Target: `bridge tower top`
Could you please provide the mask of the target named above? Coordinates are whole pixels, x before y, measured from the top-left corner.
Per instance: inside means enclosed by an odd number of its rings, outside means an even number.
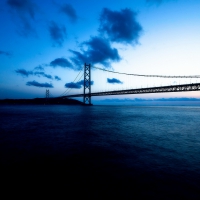
[[[84,90],[83,101],[85,105],[92,105],[91,102],[91,66],[90,64],[86,64],[85,62],[84,69]]]

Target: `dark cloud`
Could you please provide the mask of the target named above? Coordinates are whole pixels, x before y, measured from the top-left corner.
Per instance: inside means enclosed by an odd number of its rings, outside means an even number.
[[[120,79],[113,78],[111,79],[107,78],[107,82],[113,84],[117,83],[118,84],[122,84],[124,83],[119,80]]]
[[[80,89],[82,86],[81,85],[76,83],[70,82],[71,83],[66,83],[65,86],[67,88]]]
[[[80,80],[82,81],[80,81],[76,83],[82,86],[84,85],[84,80]]]
[[[54,59],[54,60],[50,62],[50,66],[54,67],[58,67],[59,66],[65,68],[73,68],[71,69],[75,68],[73,66],[67,59],[63,58],[58,58]]]
[[[17,73],[23,76],[24,77],[28,77],[30,75],[41,77],[41,76],[44,77],[49,78],[47,79],[52,79],[54,78],[50,75],[43,73],[45,72],[41,72],[35,71],[37,72],[32,71],[28,71],[24,69],[20,69],[16,70],[16,72]]]
[[[16,15],[19,20],[19,23],[17,23],[18,28],[18,32],[21,36],[25,36],[25,37],[34,33],[34,35],[36,34],[32,24],[35,19],[36,9],[37,8],[35,4],[30,0],[6,0],[7,4],[11,9],[13,14]]]
[[[74,83],[75,82],[66,83],[65,86],[67,88],[80,89],[84,84],[84,80],[81,80],[81,81]],[[91,83],[92,86],[94,83],[94,81],[89,82]]]
[[[24,69],[19,69],[15,71],[17,73],[23,76],[24,77],[28,77],[29,75],[33,75],[33,72],[32,71],[28,71]]]
[[[11,56],[12,56],[12,53],[5,51],[1,51],[0,49],[0,55]]]
[[[49,31],[51,38],[53,42],[53,46],[62,46],[63,43],[66,37],[66,30],[65,26],[60,25],[60,26],[56,23],[53,21],[52,21],[49,26]]]
[[[77,20],[77,15],[75,9],[71,6],[73,5],[67,4],[65,4],[61,6],[61,12],[62,12],[68,16],[68,17],[71,21],[72,22],[76,22]]]
[[[112,48],[110,42],[104,38],[98,37],[90,37],[92,38],[88,41],[82,43],[83,48],[84,47],[86,47],[87,50],[82,50],[84,51],[80,52],[69,50],[75,55],[69,59],[76,65],[82,65],[86,62],[93,63],[91,64],[96,64],[98,63],[107,66],[107,67],[110,66],[110,62],[117,61],[121,60],[120,59],[120,57],[116,48]]]
[[[56,76],[54,76],[55,80],[60,81],[62,79],[60,77]]]
[[[43,68],[40,64],[39,66],[35,67],[34,70],[38,70],[43,71],[44,70],[44,66]]]
[[[43,72],[34,72],[34,75],[39,76],[37,77],[43,76],[41,77],[45,77],[49,79],[53,79],[51,75],[46,74]]]
[[[88,59],[86,55],[85,56],[83,51],[83,53],[81,53],[77,51],[69,50],[74,56],[70,57],[70,59],[74,64],[74,69],[80,70],[84,64],[85,63],[89,62],[88,61]]]
[[[112,11],[106,8],[104,8],[100,16],[100,21],[99,32],[104,35],[108,37],[112,42],[127,43],[125,44],[132,43],[138,43],[138,40],[140,35],[142,31],[142,29],[141,25],[137,22],[136,18],[137,14],[130,9],[127,8],[120,11]]]
[[[30,81],[25,84],[28,86],[32,86],[39,87],[52,88],[53,88],[53,85],[48,83],[41,83],[34,81]]]
[[[83,86],[84,84],[84,80],[80,80],[82,81],[80,81],[76,83]],[[90,84],[93,85],[94,85],[94,81],[90,81]]]
[[[34,19],[35,13],[35,6],[32,2],[31,0],[7,0],[7,4],[14,9],[18,10],[18,12],[23,12],[28,13],[29,16],[33,19]]]
[[[83,43],[88,47],[88,51],[87,49],[86,54],[89,59],[92,63],[100,63],[104,64],[108,61],[112,60],[113,61],[119,61],[120,59],[118,52],[116,48],[112,48],[110,45],[109,41],[104,39],[104,38],[97,37],[93,37],[88,41]]]
[[[74,55],[70,59],[74,65],[74,69],[80,69],[84,63],[98,64],[102,64],[106,67],[110,67],[112,62],[119,62],[121,59],[117,49],[112,47],[111,42],[115,42],[127,44],[136,44],[142,31],[141,25],[137,22],[136,18],[137,14],[130,9],[127,8],[120,11],[112,11],[106,8],[104,8],[100,16],[100,20],[99,31],[100,35],[91,37],[90,40],[81,43],[80,48],[81,46],[81,51],[68,50]]]

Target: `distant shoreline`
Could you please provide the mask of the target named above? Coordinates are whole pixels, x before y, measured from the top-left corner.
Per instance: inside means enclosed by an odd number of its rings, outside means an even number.
[[[48,104],[53,105],[84,105],[83,103],[77,100],[73,99],[69,99],[53,98],[48,98],[50,99],[42,98],[36,98],[32,99],[4,99],[0,100],[0,105],[44,105]]]

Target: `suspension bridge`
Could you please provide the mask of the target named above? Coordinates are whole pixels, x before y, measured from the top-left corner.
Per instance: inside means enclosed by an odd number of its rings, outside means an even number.
[[[89,64],[85,64],[84,67],[84,71],[82,75],[80,77],[79,76],[80,74],[82,70],[80,71],[79,72],[75,79],[71,84],[82,84],[83,86],[83,91],[80,93],[76,93],[70,94],[70,92],[73,88],[77,89],[82,87],[72,87],[67,89],[63,94],[56,98],[62,98],[60,99],[66,98],[83,97],[83,103],[86,105],[92,105],[91,101],[91,97],[94,96],[120,95],[133,94],[156,93],[178,92],[199,91],[200,89],[200,83],[191,83],[191,78],[192,79],[196,79],[200,78],[200,75],[182,76],[176,76],[154,75],[132,74],[131,74],[113,71],[93,66]],[[156,78],[171,79],[169,80],[176,79],[189,79],[190,83],[181,83],[177,84],[175,81],[171,84],[166,85],[162,86],[154,86],[134,88],[134,84],[130,83],[128,84],[132,85],[127,89],[114,89],[112,88],[107,91],[102,91],[92,92],[91,89],[92,84],[93,86],[93,82],[91,79],[91,68],[92,68],[97,71],[98,70],[102,72],[108,76],[107,74],[116,75],[123,75],[125,78],[126,76],[125,80],[126,82],[130,82],[127,77],[131,77],[131,80],[138,78]],[[120,79],[113,78],[111,79],[107,78],[107,82],[114,83],[124,83],[119,80]],[[49,90],[46,90],[46,97],[50,98],[49,97]],[[99,79],[103,80],[101,78],[98,71],[98,79]],[[102,83],[101,85],[103,87],[104,87]],[[79,77],[79,79],[79,80],[76,79]]]

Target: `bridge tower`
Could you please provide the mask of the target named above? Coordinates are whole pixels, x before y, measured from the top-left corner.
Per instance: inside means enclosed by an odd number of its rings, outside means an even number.
[[[46,100],[49,99],[49,89],[46,89]]]
[[[46,103],[48,103],[49,97],[49,89],[46,89]]]
[[[84,69],[84,92],[83,101],[85,105],[92,105],[91,102],[91,68],[90,64],[86,64],[85,62]]]

